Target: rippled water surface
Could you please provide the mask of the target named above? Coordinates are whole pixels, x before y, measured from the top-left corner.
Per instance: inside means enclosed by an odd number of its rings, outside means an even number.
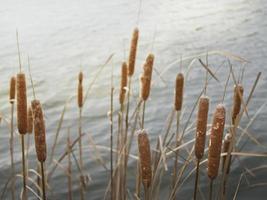
[[[147,54],[152,51],[155,55],[155,67],[161,76],[154,72],[153,77],[153,88],[147,105],[145,125],[149,132],[153,148],[157,136],[163,133],[166,126],[166,119],[172,110],[172,106],[175,76],[180,69],[179,59],[213,50],[222,50],[234,53],[250,61],[246,66],[243,83],[245,88],[246,99],[259,70],[262,75],[249,106],[249,114],[250,120],[266,101],[267,37],[267,0],[189,0],[185,1],[165,0],[143,0],[138,21],[138,14],[139,2],[132,0],[128,1],[122,0],[104,1],[88,0],[34,1],[36,0],[20,1],[0,1],[0,111],[6,120],[10,120],[10,106],[8,102],[8,86],[10,76],[18,71],[18,59],[16,47],[16,28],[19,32],[23,69],[27,72],[27,57],[30,57],[32,74],[37,97],[42,101],[46,119],[48,153],[50,154],[62,110],[67,99],[76,94],[77,80],[77,74],[81,68],[85,75],[85,83],[86,90],[94,79],[100,67],[113,52],[113,59],[103,70],[90,91],[84,110],[83,131],[93,137],[95,144],[102,146],[109,146],[109,125],[107,114],[109,109],[111,68],[114,67],[115,103],[115,116],[119,107],[117,102],[119,81],[120,63],[127,57],[132,30],[138,24],[140,31],[140,40],[133,89],[133,95],[137,98],[139,89],[138,80],[142,64]],[[86,161],[85,167],[92,179],[91,183],[86,194],[89,199],[102,199],[108,182],[108,172],[96,162],[92,148],[86,148],[84,153]],[[185,113],[181,126],[183,127],[204,83],[205,72],[199,63],[195,62],[186,82],[184,105]],[[75,96],[68,104],[55,153],[55,158],[59,157],[66,148],[66,138],[69,127],[72,140],[77,137],[78,113]],[[256,183],[267,182],[267,172],[265,168],[254,172],[255,177],[248,175],[248,180],[252,187],[249,188],[243,178],[237,199],[264,199],[267,194],[266,186],[256,187]],[[9,140],[8,124],[2,119],[0,134],[0,188],[2,192],[10,175],[10,161],[8,144]],[[237,186],[240,174],[249,169],[267,164],[266,158],[241,157],[235,161],[229,183],[229,199],[232,197]],[[222,99],[223,87],[230,69],[225,64],[218,73],[221,85],[212,80],[208,86],[208,94],[211,99],[211,114],[215,104]],[[264,106],[262,111],[251,125],[248,130],[261,144],[267,144],[266,130],[267,113]],[[53,176],[51,183],[52,190],[51,199],[65,199],[67,194],[67,178],[62,170],[58,169]],[[265,146],[260,146],[245,137],[239,147],[246,152],[266,152]],[[190,178],[183,186],[179,193],[180,199],[190,199],[192,194],[192,187],[194,179]],[[20,141],[16,133],[15,149],[16,171],[20,171],[21,162]],[[169,189],[168,184],[171,171],[166,172],[168,178],[164,178],[161,193],[163,200]],[[205,176],[205,167],[203,166],[200,186],[204,193],[207,191],[207,180]],[[79,199],[77,173],[76,167],[74,167],[74,191],[75,199]],[[223,57],[210,55],[210,64],[215,67],[221,64]],[[230,108],[232,101],[232,82],[225,98],[226,107]],[[35,168],[35,151],[32,145],[29,150],[30,167]],[[129,188],[133,191],[135,170],[129,169]],[[238,76],[241,64],[232,60],[236,76]],[[105,159],[108,166],[108,152],[100,147],[100,153]],[[192,60],[183,61],[182,71],[186,73],[188,64]],[[241,123],[241,127],[245,128],[249,121],[245,115]],[[195,135],[192,131],[186,137],[187,141]],[[134,141],[132,154],[137,154],[136,145]],[[84,140],[84,146],[89,147],[88,136]],[[17,180],[17,190],[21,188],[21,179]],[[32,95],[29,84],[28,95],[30,100]],[[130,165],[134,167],[134,160],[130,160]]]

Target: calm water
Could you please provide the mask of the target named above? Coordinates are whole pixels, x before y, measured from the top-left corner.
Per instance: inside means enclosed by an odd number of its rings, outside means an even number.
[[[81,67],[85,74],[85,86],[88,88],[100,66],[114,52],[113,60],[103,71],[90,91],[88,100],[85,105],[83,126],[85,132],[90,134],[98,145],[108,146],[109,138],[109,125],[107,115],[109,107],[110,68],[114,67],[115,96],[117,101],[120,64],[128,54],[129,41],[133,28],[138,24],[140,31],[140,43],[133,91],[134,95],[138,96],[138,77],[141,71],[141,67],[147,53],[154,52],[156,58],[155,66],[159,72],[164,72],[161,79],[155,72],[153,76],[153,87],[150,100],[147,105],[146,125],[154,146],[156,136],[162,133],[166,119],[172,108],[174,78],[179,69],[179,63],[169,65],[182,56],[184,57],[212,50],[223,50],[232,52],[251,61],[246,66],[244,84],[246,98],[258,72],[262,71],[262,76],[249,107],[250,119],[266,100],[267,40],[266,36],[267,28],[267,0],[219,0],[215,1],[205,0],[172,1],[147,0],[142,2],[139,22],[137,19],[139,3],[133,0],[129,1],[119,0],[110,1],[82,0],[75,1],[65,0],[55,2],[51,0],[41,1],[0,1],[0,75],[0,112],[9,120],[8,87],[10,76],[18,71],[18,62],[15,32],[19,30],[23,67],[27,71],[27,55],[31,58],[32,74],[35,85],[37,96],[42,102],[46,118],[48,149],[52,146],[61,112],[67,99],[76,93],[77,75]],[[92,179],[86,195],[92,199],[101,199],[106,188],[108,172],[101,167],[95,160],[93,151],[90,147],[85,153],[86,167]],[[195,63],[186,83],[185,98],[185,116],[182,127],[203,85],[204,72],[199,63]],[[73,140],[77,135],[78,114],[76,99],[72,99],[68,107],[60,133],[55,155],[57,159],[65,149],[67,131],[69,126]],[[7,124],[2,121],[0,135],[0,189],[2,190],[9,177],[10,165],[8,144],[9,138]],[[267,164],[266,159],[258,158],[241,157],[239,161],[235,162],[230,180],[230,187],[229,194],[233,195],[243,168],[251,168]],[[264,107],[261,113],[248,129],[262,144],[266,144],[267,113]],[[57,170],[54,175],[51,184],[54,193],[51,199],[65,199],[67,192],[66,177],[61,170]],[[243,180],[238,199],[264,199],[267,194],[266,186],[249,188]],[[223,86],[212,81],[208,88],[208,94],[211,98],[211,111],[217,102],[221,99]],[[246,144],[242,151],[259,152],[266,152],[267,148],[257,145],[246,138],[240,145]],[[256,177],[248,176],[251,185],[264,182],[267,178],[267,170],[263,169],[255,172]],[[181,199],[191,199],[193,179],[188,179],[179,195]],[[21,162],[20,143],[16,133],[15,151],[16,169],[20,171]],[[225,66],[219,72],[219,78],[223,84],[230,69]],[[222,59],[217,56],[210,56],[210,64],[218,67]],[[35,167],[35,149],[30,147],[30,166]],[[230,87],[225,100],[227,107],[231,106],[232,96],[232,88]],[[203,178],[201,182],[201,190],[206,191],[207,179]],[[237,77],[240,64],[234,61],[234,67]],[[75,179],[74,195],[79,198],[77,187],[78,183]],[[249,120],[245,116],[240,124],[244,128]],[[168,186],[162,186],[162,197],[168,190]],[[106,159],[108,152],[104,150],[100,150],[101,155]],[[191,139],[195,133],[190,133],[185,139]],[[21,187],[21,180],[17,180],[17,189]],[[182,70],[187,72],[188,60]],[[136,154],[136,146],[134,142],[133,154]],[[83,145],[88,145],[87,135]],[[131,176],[134,177],[134,171],[130,171]],[[130,180],[131,190],[134,182]],[[28,95],[32,95],[30,88]],[[203,166],[203,176],[205,171]]]

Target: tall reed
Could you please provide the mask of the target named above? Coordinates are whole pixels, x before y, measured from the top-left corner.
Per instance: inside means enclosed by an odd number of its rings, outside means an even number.
[[[46,193],[45,176],[44,165],[47,157],[46,140],[46,131],[45,124],[42,107],[40,101],[38,100],[34,100],[31,102],[33,113],[33,126],[34,130],[35,146],[37,157],[38,161],[39,161],[41,166],[42,186],[42,190],[43,200],[46,200]]]
[[[232,135],[229,133],[227,133],[224,139],[223,144],[223,150],[222,148],[223,153],[228,153],[229,150],[230,152],[230,144],[232,139]],[[226,159],[227,155],[225,156],[223,156],[222,161],[222,172],[223,174],[226,166],[226,177],[227,177],[230,171],[231,159],[231,154],[228,162],[229,163],[226,163]],[[226,179],[228,178],[225,178],[223,184],[223,193],[224,197],[226,193],[226,185],[227,181]]]
[[[207,122],[208,118],[209,102],[209,98],[206,96],[202,96],[199,100],[198,110],[196,126],[195,145],[195,156],[197,160],[197,164],[195,181],[194,198],[194,200],[196,200],[197,196],[198,177],[199,175],[199,165],[202,158],[204,154],[205,144],[206,138]]]
[[[174,106],[176,113],[176,124],[175,143],[175,147],[178,147],[180,142],[179,134],[180,118],[182,108],[183,100],[184,82],[184,76],[182,73],[178,73],[176,77],[175,86],[175,93]],[[172,186],[174,187],[176,181],[178,164],[178,151],[176,151],[175,156],[173,174],[173,182]]]
[[[213,181],[217,176],[220,162],[220,158],[222,143],[225,121],[225,108],[223,104],[218,104],[215,111],[213,116],[213,120],[210,135],[209,145],[208,158],[208,176],[210,180],[210,186],[209,199],[211,200],[212,198],[212,189]]]
[[[145,195],[145,200],[148,200],[149,198],[149,188],[151,184],[152,180],[151,158],[150,142],[149,141],[147,132],[144,130],[142,130],[137,132],[138,136],[138,144],[139,154],[141,173],[142,183],[143,183]]]
[[[10,80],[9,100],[9,101],[11,105],[11,114],[10,131],[10,149],[11,167],[12,180],[11,185],[11,192],[12,200],[16,199],[15,198],[15,181],[14,176],[15,172],[14,165],[14,107],[16,91],[16,77],[14,76],[12,76]]]

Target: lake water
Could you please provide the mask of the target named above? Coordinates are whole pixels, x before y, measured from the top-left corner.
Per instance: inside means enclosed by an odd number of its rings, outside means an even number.
[[[141,66],[146,56],[150,52],[155,53],[155,68],[162,75],[161,79],[154,71],[153,78],[153,87],[146,111],[146,128],[149,132],[153,148],[157,137],[166,125],[166,119],[172,108],[174,80],[180,69],[179,59],[213,50],[221,50],[231,52],[244,58],[250,62],[246,65],[245,74],[243,82],[246,99],[259,70],[262,75],[249,106],[249,117],[252,118],[259,108],[266,102],[267,93],[267,81],[266,77],[267,61],[267,20],[267,0],[189,0],[185,1],[165,0],[147,0],[142,2],[139,19],[138,17],[139,1],[114,0],[110,1],[83,0],[39,1],[32,0],[24,1],[2,1],[0,3],[0,111],[6,119],[10,119],[10,105],[8,101],[8,92],[9,78],[18,71],[18,59],[16,45],[16,28],[19,33],[23,70],[28,73],[27,57],[30,57],[31,69],[37,97],[43,104],[46,120],[48,153],[50,154],[60,116],[66,100],[76,94],[77,80],[77,74],[81,68],[86,76],[84,84],[87,89],[100,67],[113,52],[113,59],[103,70],[90,91],[84,110],[83,131],[92,136],[96,144],[107,147],[109,143],[109,124],[107,116],[109,108],[111,67],[114,66],[115,104],[116,115],[119,106],[117,101],[119,84],[119,75],[121,62],[128,56],[129,44],[133,28],[138,26],[140,31],[140,38],[133,89],[133,95],[138,97],[138,77],[142,70]],[[102,199],[107,185],[108,173],[94,159],[91,147],[85,153],[85,167],[93,179],[86,194],[89,199]],[[195,62],[186,82],[184,106],[185,110],[185,116],[182,124],[182,128],[200,91],[203,87],[205,72],[199,63]],[[248,130],[263,146],[256,145],[253,141],[244,138],[240,145],[246,144],[242,151],[249,152],[266,152],[267,111],[265,106]],[[75,98],[72,98],[68,106],[59,136],[54,158],[60,157],[66,147],[67,131],[69,127],[72,139],[77,137],[78,111]],[[10,169],[10,161],[8,144],[9,140],[9,133],[6,122],[2,120],[0,132],[0,187],[2,191],[9,177]],[[240,175],[244,170],[267,164],[266,158],[241,157],[234,164],[230,180],[229,199],[233,196]],[[218,72],[221,85],[212,80],[208,86],[208,94],[211,99],[210,115],[222,96],[223,87],[230,69],[226,65]],[[67,194],[67,179],[63,171],[57,169],[50,184],[54,193],[51,199],[65,199]],[[243,181],[237,199],[264,199],[267,194],[266,186],[256,187],[250,187]],[[255,177],[248,175],[248,180],[251,185],[264,182],[267,178],[266,168],[255,172]],[[190,178],[179,193],[179,199],[190,199],[192,195],[192,187],[194,178]],[[15,149],[16,171],[20,172],[21,163],[20,140],[16,133]],[[212,66],[219,66],[223,57],[210,55],[209,61]],[[230,109],[232,102],[232,82],[225,99],[226,106]],[[35,166],[35,151],[32,145],[29,154],[31,168]],[[236,77],[242,64],[232,60]],[[78,199],[78,181],[74,178],[74,196]],[[207,191],[207,180],[203,178],[200,182],[202,191]],[[162,184],[162,200],[169,189],[168,184]],[[245,128],[249,120],[245,115],[241,123],[241,127]],[[183,62],[182,72],[186,72],[190,59]],[[100,149],[101,154],[106,161],[109,155],[106,150]],[[28,93],[30,101],[32,94],[28,83]],[[134,143],[132,153],[136,155],[136,143]],[[21,186],[20,178],[17,182],[17,192]],[[84,146],[89,145],[87,136],[84,141]],[[185,140],[193,137],[195,133],[190,133]],[[133,189],[134,181],[130,180],[130,189]],[[131,159],[129,164],[133,167],[135,162]],[[77,170],[74,166],[74,175],[77,175]],[[134,170],[129,176],[134,178]],[[205,166],[202,170],[204,177]],[[166,176],[170,177],[170,170]]]

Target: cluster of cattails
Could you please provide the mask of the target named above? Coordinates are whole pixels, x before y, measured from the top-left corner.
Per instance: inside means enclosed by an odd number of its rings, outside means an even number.
[[[154,60],[154,56],[153,54],[149,54],[146,59],[145,63],[143,67],[143,73],[140,78],[141,84],[141,88],[140,95],[143,101],[146,101],[148,99],[150,92],[151,83],[153,67]]]

